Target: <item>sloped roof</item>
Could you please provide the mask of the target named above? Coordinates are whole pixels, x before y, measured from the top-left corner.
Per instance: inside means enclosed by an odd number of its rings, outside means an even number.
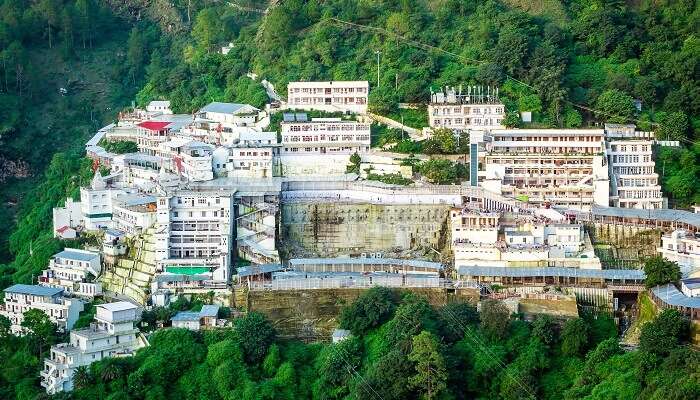
[[[88,253],[76,251],[72,249],[64,249],[64,250],[54,255],[54,257],[63,258],[72,260],[85,261],[90,261],[100,256],[96,253]]]
[[[46,287],[37,285],[16,284],[3,290],[6,292],[32,295],[39,296],[54,296],[63,293],[64,290],[59,288]]]
[[[170,126],[171,122],[163,121],[145,121],[138,124],[138,126],[142,128],[154,131],[159,131],[165,129],[169,124]]]
[[[216,102],[212,102],[202,108],[199,112],[208,112],[230,114],[234,114],[242,110],[258,111],[258,109],[250,105],[246,104],[232,103]]]

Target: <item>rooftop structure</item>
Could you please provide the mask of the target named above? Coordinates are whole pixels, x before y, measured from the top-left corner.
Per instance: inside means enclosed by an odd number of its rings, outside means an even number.
[[[458,279],[480,283],[491,284],[516,285],[529,285],[538,286],[560,284],[604,286],[609,285],[639,285],[644,282],[645,276],[643,270],[613,270],[566,268],[553,267],[537,268],[527,267],[513,268],[470,266],[461,266],[456,269]]]
[[[304,259],[289,259],[289,267],[298,272],[351,272],[355,273],[376,272],[383,272],[395,274],[423,274],[438,275],[443,269],[443,265],[439,263],[419,260],[410,260],[387,258],[308,258]]]
[[[368,81],[326,81],[324,82],[289,82],[288,87],[287,107],[291,109],[310,110],[318,110],[332,112],[340,111],[356,113],[366,113],[367,109],[369,89],[369,85]]]
[[[146,107],[146,111],[155,113],[158,112],[165,114],[172,114],[172,110],[170,108],[170,101],[164,101],[162,100],[158,101],[154,100],[149,103]]]
[[[133,325],[139,318],[138,307],[130,303],[121,301],[113,303],[100,304],[96,306],[95,321],[87,328],[71,331],[69,342],[55,345],[51,347],[50,356],[44,360],[44,368],[41,372],[41,384],[49,394],[73,390],[73,376],[77,367],[88,366],[94,362],[110,357],[117,357],[130,355],[142,345],[137,337],[139,331]]]
[[[693,320],[697,320],[700,319],[700,297],[690,297],[678,290],[678,288],[673,284],[669,283],[664,285],[657,286],[651,289],[651,297],[657,305],[663,308],[673,308],[688,316]]]
[[[58,328],[63,331],[70,330],[79,317],[79,313],[83,310],[83,302],[77,299],[71,299],[63,297],[64,289],[37,285],[16,284],[9,287],[4,290],[4,304],[0,310],[0,314],[8,318],[11,323],[11,332],[15,334],[21,334],[24,330],[21,326],[24,317],[24,313],[32,309],[37,309],[43,311],[53,323],[57,324]]]

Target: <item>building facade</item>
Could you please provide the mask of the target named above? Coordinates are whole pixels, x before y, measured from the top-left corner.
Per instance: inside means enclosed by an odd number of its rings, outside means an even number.
[[[69,342],[55,345],[51,347],[50,356],[44,360],[44,367],[40,374],[41,378],[41,384],[49,395],[73,389],[73,375],[78,367],[86,366],[109,357],[119,357],[132,355],[141,345],[137,337],[139,331],[133,324],[139,320],[138,306],[123,301],[96,305],[95,321],[87,328],[71,331]]]
[[[483,136],[483,151],[478,156],[483,166],[482,170],[478,172],[480,184],[486,189],[501,195],[537,204],[588,210],[595,204],[605,206],[609,204],[609,184],[607,160],[605,153],[604,131],[593,129],[503,129],[491,131]]]
[[[83,311],[84,306],[82,300],[63,297],[64,289],[35,285],[16,284],[4,290],[4,304],[0,310],[0,314],[8,318],[11,322],[11,332],[14,334],[22,334],[24,330],[21,325],[24,318],[24,313],[32,309],[37,309],[43,311],[49,318],[52,322],[56,324],[61,331],[67,331],[71,329],[77,320],[81,311]]]
[[[235,240],[235,207],[230,193],[178,191],[158,196],[157,204],[156,249],[156,261],[160,272],[180,274],[205,274],[213,281],[226,282],[230,280],[232,250]]]
[[[327,81],[323,82],[289,82],[288,87],[287,107],[290,109],[309,110],[317,110],[331,112],[335,112],[339,111],[357,113],[366,113],[367,109],[369,89],[369,85],[368,81]]]
[[[50,259],[48,268],[44,270],[39,278],[39,285],[49,287],[63,289],[66,294],[90,298],[97,296],[102,294],[102,288],[100,283],[96,281],[101,271],[101,258],[99,253],[92,252],[84,250],[67,248],[56,254]]]
[[[431,93],[431,100],[428,106],[429,127],[434,128],[444,128],[458,131],[504,129],[502,122],[505,117],[505,107],[498,97],[498,88],[468,87],[466,91],[462,92],[462,88],[446,87],[437,92]]]
[[[655,171],[655,164],[652,153],[653,140],[608,140],[607,145],[607,152],[609,164],[610,182],[611,191],[610,196],[610,205],[616,207],[647,209],[655,209],[664,208],[664,201],[658,180],[659,176]]]

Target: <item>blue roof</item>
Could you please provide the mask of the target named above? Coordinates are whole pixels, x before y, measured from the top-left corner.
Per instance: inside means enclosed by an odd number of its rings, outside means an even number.
[[[208,112],[219,113],[234,114],[242,108],[247,106],[257,110],[257,109],[251,106],[246,104],[232,103],[216,102],[212,102],[202,108],[199,112]]]
[[[440,263],[421,260],[411,260],[388,258],[341,258],[308,258],[290,259],[289,264],[292,268],[296,265],[311,264],[323,264],[332,265],[351,264],[356,265],[360,264],[377,265],[397,265],[418,267],[430,269],[442,270],[444,266]]]
[[[268,273],[272,272],[283,271],[283,266],[279,264],[261,264],[259,265],[254,265],[238,268],[237,273],[239,277],[245,277],[253,275]]]
[[[218,315],[219,307],[218,305],[203,305],[199,314],[201,318],[202,317],[215,317]]]
[[[690,289],[695,289],[700,288],[700,278],[685,278],[687,279],[682,279],[681,281],[684,285]]]
[[[671,306],[677,306],[691,308],[700,308],[700,297],[688,297],[677,289],[675,285],[671,284],[667,284],[665,285],[657,286],[651,289],[655,296],[665,303]]]
[[[96,253],[87,253],[76,251],[72,249],[64,249],[64,250],[54,255],[54,257],[62,258],[81,261],[90,261],[100,256]]]
[[[15,293],[32,295],[41,296],[54,296],[63,293],[64,289],[58,288],[46,287],[38,285],[15,284],[3,290],[7,293]]]
[[[491,267],[469,266],[457,266],[457,273],[460,275],[484,276],[519,277],[541,277],[545,276],[554,277],[572,277],[591,278],[614,279],[642,280],[646,278],[643,270],[632,270],[610,269],[605,270],[556,267]]]
[[[186,311],[181,311],[176,314],[176,315],[172,317],[171,321],[199,321],[200,317],[200,313],[198,312]]]
[[[291,270],[292,271],[272,272],[272,280],[291,279],[324,278],[359,278],[376,277],[380,278],[385,277],[401,277],[405,276],[410,278],[421,279],[429,279],[433,280],[439,277],[437,272],[408,274],[401,274],[386,272],[367,272],[369,273],[357,272],[329,271],[313,272],[295,271]]]

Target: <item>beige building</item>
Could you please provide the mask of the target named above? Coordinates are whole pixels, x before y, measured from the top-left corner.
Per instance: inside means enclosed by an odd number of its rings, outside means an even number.
[[[335,112],[339,111],[357,113],[366,113],[368,103],[369,85],[368,81],[326,81],[324,82],[289,82],[288,87],[287,108],[291,109],[306,110],[317,110],[331,112]]]
[[[576,209],[589,210],[593,204],[605,206],[609,205],[609,180],[604,134],[603,129],[494,129],[481,137],[482,145],[474,142],[476,135],[471,135],[472,145],[478,145],[482,148],[479,155],[482,167],[478,173],[478,180],[485,189],[501,195],[537,204],[549,205]]]

